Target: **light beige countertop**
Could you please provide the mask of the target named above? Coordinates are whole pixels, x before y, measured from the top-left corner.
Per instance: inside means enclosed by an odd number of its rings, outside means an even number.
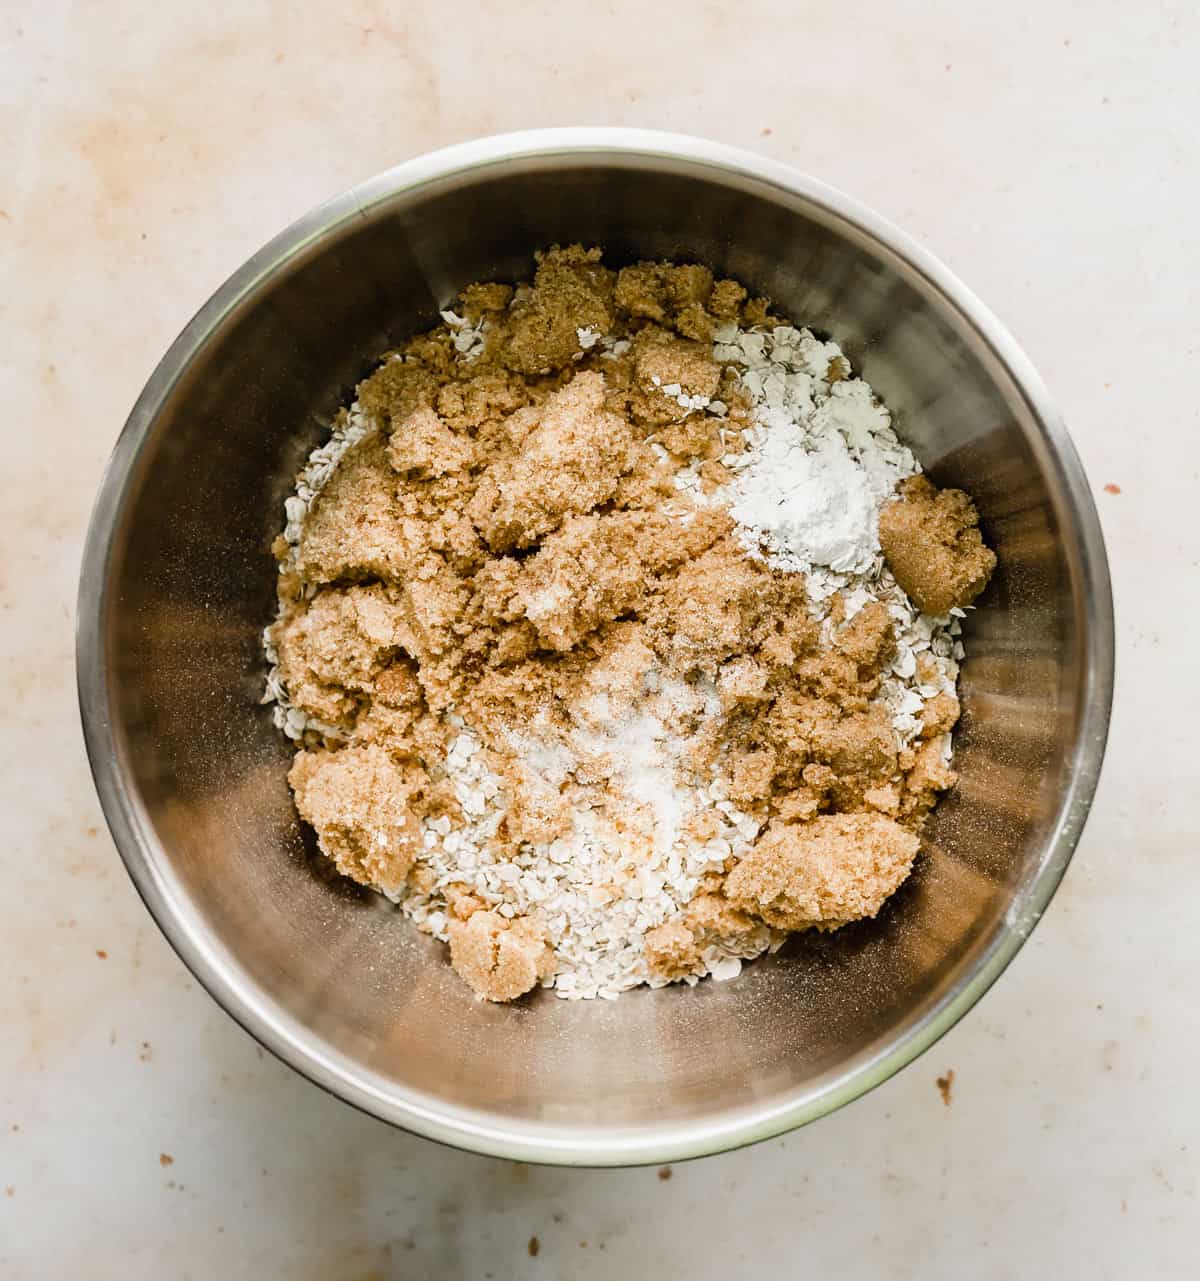
[[[0,1278],[358,1281],[403,1278],[708,1279],[809,1274],[834,1280],[1195,1277],[1200,1143],[1200,679],[1197,282],[1200,278],[1200,14],[1186,4],[1116,2],[808,4],[786,0],[535,3],[197,4],[11,0],[0,11],[0,804],[7,830],[0,851]],[[932,1051],[864,1100],[789,1138],[659,1173],[533,1169],[459,1154],[391,1130],[326,1096],[265,1054],[199,990],[140,905],[105,830],[85,761],[75,704],[72,617],[84,523],[106,456],[145,378],[190,314],[253,250],[309,206],[399,160],[481,133],[568,122],[643,125],[709,135],[790,162],[872,204],[941,255],[1016,331],[1060,403],[1094,485],[1112,559],[1118,619],[1118,687],[1106,772],[1079,852],[1045,920],[996,988]],[[935,1078],[955,1069],[949,1107]]]

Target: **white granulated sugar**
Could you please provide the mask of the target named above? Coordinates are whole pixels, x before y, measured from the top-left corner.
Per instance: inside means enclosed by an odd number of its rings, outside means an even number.
[[[507,812],[506,783],[491,770],[481,738],[454,712],[446,717],[457,730],[442,763],[463,817],[423,820],[422,887],[388,894],[419,927],[446,941],[450,922],[447,893],[451,886],[470,893],[504,917],[537,916],[556,955],[556,973],[544,983],[562,997],[611,999],[631,987],[666,983],[645,962],[645,934],[677,916],[698,891],[704,876],[747,854],[760,833],[760,822],[731,803],[720,780],[689,786],[680,781],[688,742],[679,725],[694,733],[722,713],[714,683],[685,685],[651,668],[635,706],[613,699],[599,686],[570,730],[551,727],[548,715],[512,733],[508,744],[540,786],[574,798],[569,830],[551,842],[520,845],[514,857],[497,837]],[[829,612],[833,595],[840,591],[847,621],[872,602],[883,602],[892,617],[898,649],[879,691],[902,745],[917,738],[926,701],[955,687],[963,652],[959,609],[944,619],[920,614],[884,564],[878,540],[878,512],[899,481],[921,470],[867,384],[853,377],[839,347],[792,326],[743,330],[729,324],[716,331],[714,357],[733,366],[751,405],[750,422],[730,419],[726,402],[686,393],[678,383],[653,383],[688,412],[719,420],[730,481],[706,496],[696,467],[678,470],[675,484],[697,503],[728,506],[747,552],[781,570],[804,573],[810,606],[828,641],[836,628]],[[287,550],[280,569],[291,570],[310,506],[346,454],[378,429],[357,403],[308,460],[285,507]],[[707,944],[689,981],[734,979],[744,961],[781,945],[785,935],[763,924],[747,938]],[[270,626],[262,638],[270,668],[263,702],[273,702],[276,724],[292,740],[338,733],[290,706]],[[460,360],[473,361],[486,347],[486,329],[448,310],[442,313]],[[579,354],[615,360],[629,350],[630,340],[579,327]],[[534,621],[561,608],[563,588],[523,595],[524,613]],[[591,778],[598,768],[607,782],[600,788],[579,785],[577,772]],[[692,511],[666,504],[667,513],[689,521]],[[941,749],[949,761],[952,737],[946,734]],[[668,451],[651,443],[661,461]]]

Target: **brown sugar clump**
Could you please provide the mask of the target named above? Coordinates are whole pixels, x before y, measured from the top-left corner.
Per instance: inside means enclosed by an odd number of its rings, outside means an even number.
[[[361,883],[395,891],[401,887],[420,848],[420,823],[409,802],[425,781],[417,767],[401,767],[380,747],[351,747],[338,751],[300,751],[287,776],[300,814],[316,830],[322,847],[342,873]]]
[[[365,411],[375,418],[386,431],[421,408],[431,405],[446,375],[415,358],[401,357],[387,360],[368,378],[361,383],[357,390],[358,401]]]
[[[711,271],[701,266],[676,266],[667,262],[643,262],[621,269],[617,276],[615,296],[618,306],[633,316],[666,323],[681,310],[696,304],[704,305],[712,294],[713,280]]]
[[[709,302],[709,309],[715,317],[725,322],[736,320],[747,296],[747,290],[735,281],[728,279],[723,279],[715,283]]]
[[[403,616],[402,645],[406,652],[419,662],[433,659],[447,652],[453,644],[455,624],[465,609],[469,596],[469,589],[465,581],[439,556],[431,555],[410,566],[408,575],[396,592]]]
[[[422,478],[433,477],[466,470],[472,465],[475,455],[473,443],[451,431],[432,409],[420,408],[399,424],[393,432],[387,450],[388,461],[397,472],[414,474]]]
[[[922,474],[904,481],[898,491],[898,497],[884,506],[879,517],[880,546],[897,581],[921,611],[940,617],[954,607],[965,608],[983,591],[996,565],[996,556],[984,543],[978,527],[978,514],[970,498],[960,490],[939,490]]]
[[[472,367],[472,376],[465,380],[446,383],[437,392],[433,406],[441,419],[455,432],[478,433],[489,426],[501,430],[505,417],[530,404],[541,395],[541,389],[532,387],[523,377],[503,369],[493,369],[481,362],[480,368]]]
[[[710,269],[693,264],[677,265],[665,262],[640,262],[619,271],[616,283],[615,300],[619,309],[635,320],[646,320],[672,329],[686,337],[710,342],[717,324],[738,320],[746,297],[745,289],[732,280],[714,281]]]
[[[344,580],[360,580],[371,577],[394,578],[402,574],[409,558],[405,533],[396,497],[396,477],[387,461],[382,439],[373,435],[351,450],[317,497],[306,518],[297,549],[297,569],[307,581],[320,584]]]
[[[736,949],[748,949],[762,930],[762,923],[717,892],[699,893],[678,916],[647,932],[645,939],[645,957],[650,970],[663,979],[674,981],[700,970],[704,950],[715,942]]]
[[[513,287],[507,284],[492,282],[482,282],[469,285],[461,294],[463,312],[470,321],[475,322],[487,313],[504,311],[509,305],[513,297],[514,291]]]
[[[714,288],[712,273],[707,268],[696,265],[676,265],[659,262],[642,262],[620,270],[617,279],[615,297],[618,307],[633,318],[647,320],[670,327],[685,337],[710,343],[719,320],[711,304]]]
[[[402,642],[403,612],[380,585],[320,590],[307,606],[275,629],[274,638],[278,653],[280,673],[288,689],[292,703],[301,710],[328,722],[339,723],[358,705],[353,693],[367,691]]]
[[[600,265],[600,251],[575,245],[567,248],[555,247],[540,256],[532,290],[524,297],[516,295],[494,345],[502,362],[509,368],[524,374],[546,374],[568,365],[583,351],[577,331],[583,327],[605,335],[614,323],[613,296],[613,273]]]
[[[613,496],[619,477],[630,465],[633,440],[628,422],[604,408],[604,384],[601,375],[583,371],[536,410],[517,412],[535,415],[535,423],[514,454],[500,458],[485,469],[468,511],[491,550],[503,552],[530,546],[559,526],[566,515],[587,513]]]
[[[744,945],[761,927],[751,915],[738,908],[725,896],[716,892],[698,894],[685,908],[683,918],[701,944],[717,941],[733,946]]]
[[[785,323],[784,319],[773,314],[770,309],[770,300],[764,297],[758,297],[752,299],[743,306],[742,313],[742,322],[748,326],[759,326],[769,328],[774,328]]]
[[[833,929],[851,921],[873,916],[908,875],[919,847],[919,839],[895,822],[877,813],[823,815],[804,825],[773,823],[751,851],[726,878],[725,893],[735,906],[784,930]]]
[[[722,371],[713,359],[710,345],[679,338],[661,330],[647,329],[640,333],[634,343],[634,369],[635,383],[630,402],[633,413],[642,423],[660,425],[681,422],[691,411],[678,400],[679,395],[716,397]]]
[[[548,843],[567,833],[571,829],[574,808],[571,799],[563,796],[559,789],[522,761],[514,759],[506,763],[504,774],[509,802],[505,820],[509,837],[513,842],[535,844]]]
[[[922,737],[929,738],[951,731],[959,719],[960,707],[957,697],[949,691],[943,691],[925,703],[922,714],[921,729]]]
[[[445,735],[438,730],[436,720],[428,715],[415,664],[406,659],[398,659],[383,669],[370,685],[370,703],[357,715],[349,741],[354,745],[380,744],[397,757],[436,755],[442,744]]]
[[[651,971],[670,981],[679,979],[695,971],[699,963],[699,952],[693,932],[680,918],[676,918],[650,930],[645,935],[644,954]]]
[[[871,602],[859,610],[848,624],[835,637],[835,648],[860,668],[874,675],[893,658],[896,648],[896,641],[892,618],[886,605],[880,602]]]
[[[734,538],[726,536],[684,567],[667,583],[662,599],[653,606],[650,617],[655,624],[659,650],[673,667],[682,672],[700,670],[715,675],[720,664],[744,650],[747,634],[759,621],[767,600],[769,572],[759,564],[748,560]]]
[[[887,708],[875,705],[865,711],[838,718],[820,718],[815,721],[808,737],[814,759],[831,767],[840,782],[844,784],[852,780],[871,781],[885,781],[893,775],[897,766],[897,743]]]
[[[910,826],[919,827],[943,792],[954,786],[958,776],[944,759],[939,738],[933,738],[920,744],[912,754],[913,758],[905,774],[903,789],[900,800],[900,814]]]
[[[518,591],[527,618],[536,627],[541,645],[554,650],[570,650],[601,624],[617,619],[639,600],[648,584],[638,531],[643,524],[638,513],[617,513],[607,516],[578,516],[569,518],[560,530],[546,538],[537,554],[526,563]]]
[[[509,1002],[524,994],[553,972],[553,952],[546,946],[544,934],[529,918],[508,919],[493,911],[473,911],[465,921],[453,920],[449,926],[451,965],[478,995],[492,1001]]]

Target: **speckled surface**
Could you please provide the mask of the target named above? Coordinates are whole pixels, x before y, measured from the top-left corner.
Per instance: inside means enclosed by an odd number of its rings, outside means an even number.
[[[450,20],[443,4],[197,5],[10,0],[0,15],[0,398],[5,464],[0,479],[0,810],[7,820],[0,936],[0,1277],[291,1279],[717,1277],[802,1268],[830,1278],[1192,1277],[1196,1250],[1200,948],[1196,930],[1200,692],[1195,670],[1198,477],[1195,282],[1200,277],[1197,16],[1183,5],[1033,3],[822,6],[761,2],[592,5],[464,3]],[[133,894],[95,803],[74,709],[72,617],[79,549],[93,491],[121,422],[158,357],[202,300],[263,241],[310,205],[398,160],[481,132],[578,122],[636,124],[703,133],[787,160],[864,199],[926,241],[1013,326],[1061,403],[1096,490],[1117,586],[1119,683],[1106,773],[1080,851],[1046,919],[991,995],[936,1048],[870,1097],[790,1138],[659,1173],[536,1170],[454,1153],[392,1131],[327,1097],[266,1056],[196,988]],[[955,1069],[948,1106],[936,1079]]]

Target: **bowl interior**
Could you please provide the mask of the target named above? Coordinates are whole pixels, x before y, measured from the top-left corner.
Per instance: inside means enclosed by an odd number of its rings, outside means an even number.
[[[1073,800],[1090,685],[1081,527],[1035,409],[971,319],[920,269],[821,198],[698,160],[600,152],[548,152],[443,175],[401,190],[385,176],[268,246],[197,319],[152,380],[118,449],[92,534],[108,564],[93,605],[98,689],[89,732],[102,792],[131,870],[178,947],[232,1012],[314,1077],[391,1120],[475,1147],[552,1159],[659,1159],[754,1136],[852,1095],[893,1069],[985,967],[1063,848],[1053,840]],[[508,1008],[476,1002],[431,943],[379,899],[325,874],[299,826],[284,778],[291,753],[259,703],[264,671],[258,637],[273,613],[275,568],[269,552],[293,474],[382,349],[436,322],[437,312],[468,281],[528,277],[534,248],[571,240],[604,245],[610,265],[648,257],[702,261],[770,296],[782,311],[837,340],[893,411],[898,427],[938,482],[961,485],[977,499],[1000,569],[968,625],[958,788],[936,812],[917,872],[876,921],[794,943],[730,983],[629,993],[613,1004],[563,1002],[546,993]]]

